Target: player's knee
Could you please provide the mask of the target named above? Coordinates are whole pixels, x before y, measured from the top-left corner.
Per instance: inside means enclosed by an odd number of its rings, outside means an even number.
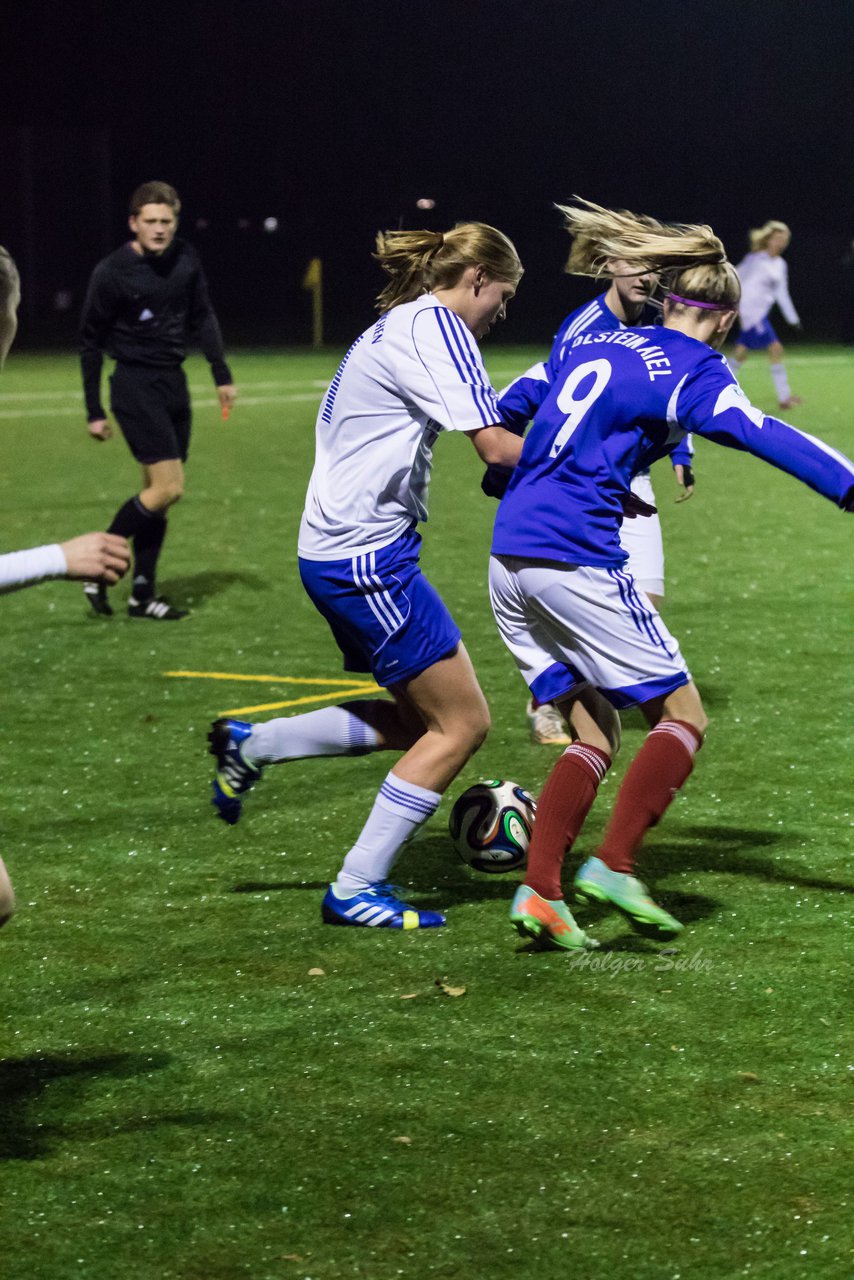
[[[1,861],[0,863],[0,927],[6,924],[14,913],[15,907],[15,897],[11,882]]]
[[[774,342],[769,345],[768,349],[769,359],[774,363],[780,362],[784,354],[784,350],[783,345],[779,342]]]
[[[467,757],[475,754],[483,744],[491,727],[491,720],[489,710],[485,704],[467,715],[459,728],[459,735]]]

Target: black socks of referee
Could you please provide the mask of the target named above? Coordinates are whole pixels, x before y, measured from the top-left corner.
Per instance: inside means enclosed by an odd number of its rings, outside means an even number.
[[[107,531],[133,540],[134,554],[134,573],[132,594],[137,602],[149,601],[154,595],[157,562],[166,533],[167,521],[164,513],[150,510],[141,502],[139,496],[134,496],[119,509]]]

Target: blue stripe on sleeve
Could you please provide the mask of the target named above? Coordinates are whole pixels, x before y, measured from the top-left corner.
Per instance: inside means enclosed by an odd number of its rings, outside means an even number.
[[[465,328],[462,322],[448,308],[435,308],[435,314],[440,331],[462,382],[470,386],[473,400],[484,426],[496,424],[500,419],[494,393],[478,367],[477,362],[473,361],[471,348],[465,340],[461,331]]]

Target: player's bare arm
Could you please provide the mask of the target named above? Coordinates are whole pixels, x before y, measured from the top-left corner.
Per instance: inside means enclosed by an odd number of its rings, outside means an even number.
[[[523,441],[521,437],[497,424],[474,431],[465,433],[472,442],[481,459],[489,466],[497,466],[514,467],[518,461],[522,449]]]

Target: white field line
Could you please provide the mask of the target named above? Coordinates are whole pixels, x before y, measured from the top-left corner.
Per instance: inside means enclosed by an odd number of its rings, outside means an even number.
[[[239,381],[238,389],[251,391],[303,387],[323,390],[329,385],[330,379],[318,380],[292,379],[250,382]],[[33,400],[74,399],[79,402],[82,397],[81,389],[76,388],[60,391],[0,393],[0,404],[8,401]],[[193,395],[211,391],[211,382],[201,384],[190,384],[189,389]]]
[[[80,389],[66,391],[22,392],[0,392],[0,421],[47,416],[83,416],[84,412]],[[266,380],[249,383],[237,380],[238,394],[237,408],[279,403],[283,404],[319,401],[321,392],[329,385],[328,379],[301,379],[297,380]],[[854,369],[854,353],[841,352],[819,356],[786,355],[786,363],[794,367],[842,366],[849,365]],[[207,384],[190,384],[195,407],[206,408],[218,405],[218,400],[211,394],[211,385]],[[492,363],[491,374],[493,383],[505,383],[520,374],[520,364],[506,365],[497,363]],[[273,391],[285,388],[303,387],[312,389],[304,392],[290,391],[272,395],[258,395],[254,392]],[[15,403],[26,402],[27,408],[15,408]]]
[[[38,417],[73,416],[85,417],[85,410],[81,403],[73,406],[60,406],[52,405],[39,408],[0,409],[0,419],[18,419]],[[235,412],[243,408],[266,404],[280,403],[319,402],[317,392],[263,396],[255,396],[239,395]],[[195,397],[193,404],[195,408],[218,407],[220,403],[216,397]]]

